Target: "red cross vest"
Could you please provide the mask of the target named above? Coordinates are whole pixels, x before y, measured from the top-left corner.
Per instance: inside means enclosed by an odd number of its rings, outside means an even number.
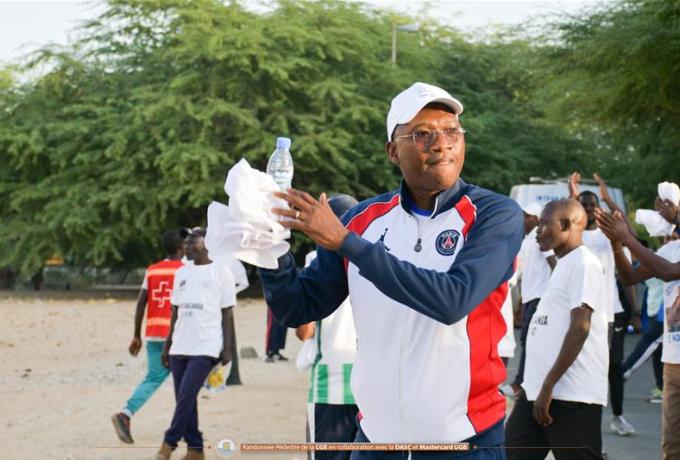
[[[164,260],[148,267],[146,272],[147,294],[147,308],[146,337],[159,337],[166,338],[169,333],[171,320],[171,304],[170,300],[172,292],[174,280],[174,275],[177,269],[182,266],[182,260]]]

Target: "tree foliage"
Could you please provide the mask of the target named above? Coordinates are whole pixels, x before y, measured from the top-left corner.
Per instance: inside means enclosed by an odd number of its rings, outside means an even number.
[[[251,11],[238,1],[198,0],[110,0],[103,14],[81,27],[81,41],[61,49],[48,47],[37,52],[21,69],[0,71],[0,265],[10,264],[29,274],[39,268],[47,257],[59,254],[75,265],[138,267],[159,256],[158,236],[167,228],[204,223],[207,203],[225,198],[222,188],[227,170],[242,157],[263,170],[277,135],[291,136],[296,170],[294,185],[311,193],[344,192],[363,198],[397,187],[400,175],[386,160],[384,123],[391,97],[415,81],[426,81],[450,89],[466,106],[461,120],[466,129],[467,159],[463,174],[467,180],[503,193],[532,176],[561,176],[595,160],[599,149],[612,146],[611,135],[596,131],[579,136],[549,115],[554,106],[543,90],[546,81],[531,68],[547,48],[522,38],[508,36],[482,43],[470,41],[457,32],[423,19],[418,33],[399,32],[399,62],[395,68],[390,61],[392,27],[406,19],[353,2],[281,0],[265,11]],[[576,53],[576,45],[548,48],[551,54]],[[21,78],[40,69],[48,69],[38,78]]]
[[[563,22],[558,22],[549,28],[540,49],[543,56],[538,61],[543,77],[537,93],[551,119],[569,126],[572,131],[594,139],[602,167],[607,168],[637,204],[649,207],[656,191],[656,185],[659,181],[680,179],[680,70],[680,1],[623,0],[603,9],[599,9]]]

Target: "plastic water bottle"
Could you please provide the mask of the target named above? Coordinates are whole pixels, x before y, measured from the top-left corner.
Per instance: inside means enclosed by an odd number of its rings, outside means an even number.
[[[281,191],[286,192],[291,186],[294,173],[294,166],[292,157],[289,151],[292,139],[284,137],[278,137],[276,143],[276,148],[270,157],[267,166],[266,171],[268,175],[272,176]]]

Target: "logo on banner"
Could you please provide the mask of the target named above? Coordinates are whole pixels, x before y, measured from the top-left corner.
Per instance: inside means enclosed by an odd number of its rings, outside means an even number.
[[[455,230],[445,230],[437,236],[435,244],[437,252],[442,255],[447,256],[453,255],[456,249],[458,241],[460,237],[460,233]]]
[[[222,439],[216,446],[216,451],[220,456],[224,458],[228,458],[232,457],[235,453],[236,448],[235,444],[232,440],[226,439]]]

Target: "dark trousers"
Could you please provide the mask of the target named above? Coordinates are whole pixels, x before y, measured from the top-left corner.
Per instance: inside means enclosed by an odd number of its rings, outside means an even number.
[[[613,415],[618,416],[623,414],[624,384],[622,365],[624,349],[624,341],[626,332],[626,328],[629,318],[628,313],[624,312],[616,313],[612,326],[609,353],[609,365],[608,376],[611,406]]]
[[[640,338],[634,349],[624,361],[622,364],[622,370],[623,374],[632,369],[633,371],[643,364],[652,355],[654,374],[657,388],[663,389],[663,365],[661,361],[662,345],[658,340],[663,334],[663,323],[655,320],[651,320],[647,329]]]
[[[653,370],[655,377],[656,385],[659,390],[663,390],[663,371],[664,365],[662,361],[663,347],[661,343],[658,348],[654,351],[652,359],[653,359]]]
[[[601,428],[602,406],[568,401],[552,400],[549,413],[553,418],[553,423],[546,427],[539,425],[533,415],[533,402],[528,401],[524,392],[521,393],[506,424],[506,447],[508,460],[543,460],[551,449],[556,460],[571,460],[602,459],[601,453],[602,449]]]
[[[189,448],[203,451],[203,445],[202,434],[198,428],[197,396],[206,378],[217,361],[216,358],[205,356],[171,356],[169,358],[174,385],[176,405],[170,428],[165,433],[164,442],[174,448],[183,437]]]
[[[494,432],[498,429],[500,444],[494,443],[494,445],[481,441],[476,447],[466,452],[437,452],[415,451],[411,452],[410,460],[506,460],[505,448],[502,443],[503,434],[501,430],[502,426],[502,420],[495,427],[491,428]],[[396,451],[392,452],[378,451],[352,451],[350,460],[409,460],[409,451]],[[354,441],[356,443],[370,443],[370,441],[358,425],[357,435]],[[476,444],[474,441],[470,444]]]
[[[333,442],[350,443],[354,441],[357,431],[357,426],[356,419],[358,412],[358,406],[349,404],[323,404],[315,403],[313,410],[313,417],[309,414],[307,438],[308,442]],[[349,460],[351,451],[343,451],[329,452],[317,451],[308,453],[308,459],[313,460]]]
[[[287,332],[287,328],[279,323],[272,313],[270,309],[268,309],[267,318],[266,341],[266,354],[274,354],[285,348]]]
[[[514,385],[521,385],[523,381],[523,377],[526,357],[526,341],[530,322],[535,312],[540,299],[534,299],[522,305],[523,307],[523,313],[522,326],[520,336],[520,353],[517,373],[512,383]]]

